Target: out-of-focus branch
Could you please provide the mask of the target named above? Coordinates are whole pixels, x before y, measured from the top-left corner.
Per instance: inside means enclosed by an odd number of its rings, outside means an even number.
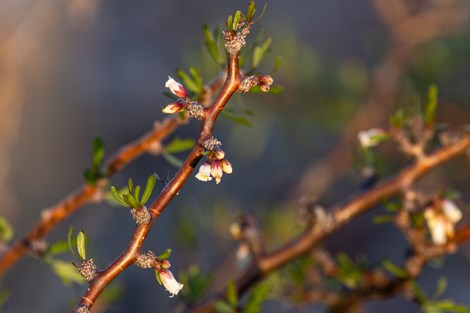
[[[292,199],[298,199],[304,195],[314,195],[318,196],[325,192],[333,182],[351,168],[351,160],[347,150],[351,141],[355,140],[358,132],[363,129],[385,124],[394,109],[400,82],[405,74],[416,50],[419,46],[444,34],[456,32],[468,23],[468,7],[454,0],[446,1],[446,5],[428,1],[429,7],[414,13],[407,5],[407,0],[372,0],[373,6],[392,36],[389,50],[382,63],[376,67],[373,73],[369,95],[364,105],[358,110],[345,127],[338,141],[322,160],[305,169],[303,177],[293,189],[292,194]]]
[[[0,274],[5,272],[28,252],[36,241],[40,240],[57,225],[85,204],[101,199],[102,188],[106,185],[108,178],[98,180],[95,185],[85,184],[53,206],[42,211],[41,218],[28,235],[17,241],[0,256]],[[111,176],[142,154],[150,150],[155,151],[154,147],[158,145],[180,125],[187,122],[186,120],[178,117],[168,117],[161,123],[157,122],[153,130],[131,143],[123,147],[113,156],[108,160],[105,170],[109,177]]]
[[[464,135],[463,137],[451,144],[442,148],[431,154],[417,160],[415,164],[401,171],[396,177],[389,180],[368,191],[344,204],[337,207],[330,213],[326,213],[323,218],[319,220],[297,237],[275,251],[266,254],[250,266],[236,282],[237,289],[240,294],[244,293],[251,287],[273,271],[279,269],[293,260],[306,254],[317,244],[326,237],[334,233],[364,213],[371,209],[381,200],[401,192],[404,188],[409,186],[429,171],[464,152],[470,148],[470,135]],[[214,301],[225,295],[225,289],[210,299],[194,309],[194,312],[214,312]],[[426,260],[418,257],[412,262],[419,263]],[[428,256],[435,255],[429,251]]]

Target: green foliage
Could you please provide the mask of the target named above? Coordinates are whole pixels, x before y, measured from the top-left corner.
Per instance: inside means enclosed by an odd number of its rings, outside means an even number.
[[[159,284],[160,285],[162,285],[162,280],[160,276],[160,272],[156,269],[154,270],[155,276],[155,277],[157,281]]]
[[[399,278],[405,279],[410,278],[410,277],[407,271],[397,266],[389,260],[385,260],[381,263],[384,268],[385,269],[396,277]]]
[[[204,25],[203,28],[203,32],[205,45],[209,53],[214,60],[218,65],[223,66],[225,65],[225,58],[221,53],[218,46],[218,39],[220,35],[220,30],[216,27],[213,32],[211,31],[210,30],[208,25]]]
[[[172,154],[179,153],[192,149],[195,143],[194,139],[188,138],[183,139],[179,138],[174,138],[170,143],[166,145],[165,149],[162,155],[165,159],[168,162],[173,166],[177,168],[181,167],[183,163],[184,162]]]
[[[438,89],[436,85],[432,85],[429,87],[428,94],[428,101],[425,107],[424,118],[425,124],[429,126],[430,126],[434,125],[436,116],[436,112],[438,100]]]
[[[227,285],[227,289],[226,296],[227,301],[232,307],[236,307],[238,304],[239,299],[238,298],[238,294],[236,286],[232,279],[230,280]]]
[[[182,291],[182,295],[185,302],[190,305],[195,303],[202,295],[209,285],[213,277],[209,274],[202,274],[197,266],[190,266],[186,272],[180,274],[179,278],[181,282],[185,287]]]
[[[230,109],[226,109],[224,108],[221,113],[223,117],[224,117],[239,125],[248,127],[252,127],[253,125],[251,121],[245,117],[237,115],[231,112],[230,113]]]
[[[140,195],[141,187],[137,185],[134,188],[133,182],[131,178],[128,179],[128,193],[118,191],[115,186],[111,186],[111,191],[112,195],[116,201],[120,204],[125,207],[136,208],[136,209],[144,207],[146,203],[149,199],[152,193],[156,183],[157,178],[157,174],[151,174],[147,180],[145,189],[141,199]]]
[[[427,297],[425,293],[416,281],[412,281],[412,289],[417,302],[420,306],[423,313],[465,313],[470,312],[468,308],[462,305],[456,304],[453,300],[449,299],[436,299],[441,296],[445,290],[447,285],[447,282],[445,278],[440,278],[437,283],[436,288],[431,297]]]
[[[338,269],[338,274],[335,278],[344,285],[349,288],[353,289],[357,287],[360,283],[362,278],[362,274],[363,270],[361,266],[357,264],[352,260],[351,260],[347,254],[343,253],[339,253],[337,257]]]
[[[57,240],[55,243],[51,244],[45,252],[44,256],[46,257],[58,255],[63,254],[69,251],[70,250],[69,247],[68,241],[62,240]]]
[[[87,245],[87,238],[86,234],[82,231],[79,232],[75,238],[73,238],[73,226],[70,226],[67,237],[67,242],[69,250],[75,257],[81,261],[83,261],[87,259],[86,255]],[[75,249],[74,246],[76,246],[76,249],[78,254],[75,253]]]
[[[0,241],[6,243],[12,240],[14,236],[14,231],[12,226],[4,217],[0,216]]]
[[[69,286],[73,283],[84,284],[85,280],[77,270],[75,266],[69,262],[64,261],[55,259],[51,259],[46,262],[60,279],[61,279],[65,286]]]
[[[247,302],[244,306],[243,312],[246,313],[257,313],[261,312],[261,306],[263,302],[267,299],[269,295],[271,290],[271,286],[267,283],[262,283],[255,287],[251,293],[249,298]]]
[[[160,260],[164,260],[169,258],[171,254],[172,250],[171,249],[167,249],[157,257]]]
[[[403,108],[402,108],[398,110],[397,110],[394,115],[390,118],[390,124],[393,126],[391,127],[399,128],[403,128],[403,127],[405,124],[405,112]]]
[[[176,75],[182,80],[185,87],[195,94],[199,95],[203,90],[203,82],[198,70],[194,67],[190,67],[189,70],[189,74],[184,71],[185,70],[179,69],[176,71]]]
[[[261,45],[255,47],[253,52],[252,63],[252,68],[257,68],[269,50],[272,42],[272,38],[271,37],[267,37]]]
[[[100,137],[96,137],[93,142],[93,149],[92,164],[91,168],[86,169],[84,173],[84,177],[87,183],[92,184],[96,184],[97,181],[106,176],[102,171],[102,164],[104,156],[104,145],[103,141]]]

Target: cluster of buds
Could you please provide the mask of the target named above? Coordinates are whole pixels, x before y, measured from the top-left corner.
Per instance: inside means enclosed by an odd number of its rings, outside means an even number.
[[[189,95],[186,89],[178,82],[169,76],[165,86],[167,88],[175,95],[179,98],[176,102],[169,104],[162,109],[163,113],[171,114],[179,112],[186,110],[190,116],[200,120],[204,117],[204,107],[196,101],[192,101],[189,99]]]
[[[89,259],[81,261],[81,265],[78,269],[81,275],[89,282],[93,280],[96,277],[97,273],[97,268],[95,264],[94,263],[93,259]]]
[[[195,177],[200,180],[205,182],[210,181],[214,178],[217,184],[220,183],[223,173],[231,174],[233,170],[231,164],[225,157],[225,153],[220,147],[221,143],[216,139],[212,137],[204,142],[203,147],[208,151],[207,158],[206,162],[201,165],[198,172]]]
[[[384,130],[379,128],[372,128],[372,129],[361,131],[358,134],[358,139],[360,143],[363,148],[369,148],[375,146],[379,144],[383,141],[389,138],[389,137],[388,133]]]
[[[241,20],[238,24],[237,29],[231,30],[228,29],[223,31],[225,41],[225,45],[227,52],[231,55],[236,55],[246,44],[246,38],[250,31],[251,24],[245,20]]]
[[[255,86],[259,86],[262,92],[268,92],[273,82],[272,76],[268,75],[251,75],[253,76],[248,76],[243,79],[239,86],[238,91],[244,93],[249,92],[251,88]]]
[[[452,200],[445,199],[444,200],[434,201],[434,203],[425,210],[424,215],[425,219],[431,235],[431,237],[434,243],[439,245],[446,244],[448,240],[454,236],[454,225],[462,219],[462,213]]]
[[[170,297],[171,298],[178,294],[181,289],[183,288],[183,284],[179,283],[175,278],[170,270],[171,264],[167,259],[171,252],[170,248],[161,255],[157,257],[152,251],[148,251],[139,254],[134,263],[137,266],[141,268],[154,268],[156,277],[159,284],[164,286],[167,291],[171,294]]]

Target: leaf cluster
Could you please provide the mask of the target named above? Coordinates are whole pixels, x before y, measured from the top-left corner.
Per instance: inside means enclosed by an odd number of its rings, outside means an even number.
[[[147,180],[145,188],[141,198],[141,187],[138,185],[135,187],[131,178],[128,179],[128,192],[119,192],[115,186],[111,186],[112,195],[117,202],[123,206],[136,209],[144,207],[146,203],[150,197],[153,191],[157,178],[157,174],[151,174]]]

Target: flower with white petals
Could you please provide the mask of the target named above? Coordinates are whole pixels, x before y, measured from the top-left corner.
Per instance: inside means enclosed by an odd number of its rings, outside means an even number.
[[[373,128],[365,131],[360,131],[358,134],[358,138],[362,147],[365,148],[369,147],[376,146],[382,141],[387,138],[387,132],[386,132],[382,129],[377,128]]]
[[[454,237],[454,226],[462,217],[462,213],[452,200],[448,200],[446,199],[441,202],[441,206],[439,210],[434,207],[430,207],[425,210],[424,214],[428,227],[430,231],[433,242],[438,245],[447,243],[448,239]]]
[[[201,165],[197,174],[196,177],[198,179],[205,182],[210,181],[212,180],[211,173],[211,165],[207,162],[202,165]]]
[[[178,294],[181,289],[183,288],[183,284],[179,283],[174,277],[170,270],[164,268],[159,271],[158,274],[162,283],[167,291],[171,294],[170,297],[171,298]]]
[[[210,172],[213,178],[214,176],[217,185],[218,184],[219,184],[221,180],[223,173],[223,171],[219,160],[213,160],[211,166],[211,170]]]
[[[168,75],[168,79],[165,85],[165,87],[169,88],[171,92],[175,95],[180,98],[186,98],[188,95],[186,90],[183,86],[183,85],[178,82],[169,76]]]
[[[181,103],[175,102],[177,103],[171,103],[169,104],[165,107],[162,110],[163,113],[171,114],[176,113],[182,110],[183,108],[183,104]]]

